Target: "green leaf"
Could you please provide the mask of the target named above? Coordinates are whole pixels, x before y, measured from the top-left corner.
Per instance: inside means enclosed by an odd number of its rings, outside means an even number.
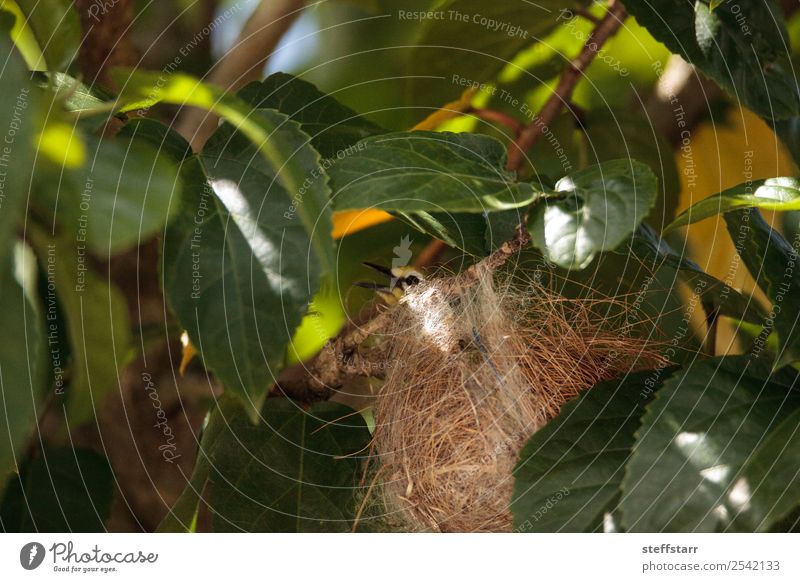
[[[37,95],[29,80],[25,65],[8,38],[8,29],[11,24],[5,13],[0,12],[0,60],[3,64],[2,75],[3,89],[0,93],[0,125],[3,129],[3,146],[0,150],[0,169],[3,179],[0,189],[0,263],[4,264],[9,259],[17,228],[23,216],[32,159],[30,141],[34,129]]]
[[[757,208],[773,211],[781,211],[800,210],[800,180],[788,177],[778,177],[741,184],[717,194],[708,197],[698,202],[680,214],[664,231],[665,233],[679,227],[688,225],[710,217],[725,213],[740,208]]]
[[[325,270],[332,273],[335,267],[333,247],[330,236],[332,226],[330,209],[328,203],[330,192],[324,170],[320,166],[319,156],[309,145],[300,143],[299,136],[305,135],[284,115],[268,111],[255,113],[247,103],[215,86],[206,84],[190,75],[177,74],[164,78],[163,73],[117,70],[112,75],[119,86],[124,88],[117,101],[117,109],[122,112],[148,108],[160,102],[183,106],[190,105],[212,111],[223,118],[252,142],[283,190],[288,193],[292,201],[291,214],[303,224],[307,232],[311,233],[316,255],[320,257]],[[288,140],[278,138],[278,136],[289,136]],[[228,146],[228,155],[233,146]]]
[[[44,322],[38,307],[38,300],[31,285],[23,284],[20,274],[25,269],[35,269],[34,258],[18,252],[16,267],[10,258],[1,262],[0,281],[0,327],[4,332],[0,341],[0,496],[9,472],[19,470],[21,456],[29,445],[46,391],[46,379],[44,362],[45,346]]]
[[[679,254],[647,224],[642,224],[636,231],[629,247],[623,250],[643,261],[649,270],[654,271],[662,265],[678,270],[686,281],[704,302],[711,304],[720,314],[751,323],[762,324],[765,316],[758,302],[703,271],[701,267],[686,257]]]
[[[517,181],[515,174],[505,170],[506,150],[498,140],[487,136],[465,133],[460,134],[418,131],[392,133],[363,140],[353,149],[351,154],[337,161],[329,170],[335,193],[334,203],[337,210],[372,208],[404,212],[481,212],[514,208],[526,205],[542,196],[542,192],[531,184]]]
[[[48,275],[48,284],[52,283],[57,291],[57,299],[48,297],[47,302],[57,301],[66,322],[66,330],[51,327],[48,333],[60,337],[68,336],[71,353],[67,376],[67,388],[57,401],[63,406],[66,395],[66,414],[71,425],[76,426],[91,419],[106,395],[119,387],[121,368],[128,359],[132,341],[127,306],[119,291],[94,273],[89,265],[86,245],[75,238],[52,238],[37,227],[30,226],[29,235],[42,269]]]
[[[151,146],[134,139],[107,138],[96,140],[92,138],[90,142],[90,155],[84,168],[75,172],[72,177],[76,198],[67,203],[81,211],[75,224],[85,225],[85,240],[92,251],[102,256],[119,253],[137,246],[162,231],[171,213],[177,207],[172,198],[180,189],[180,182],[176,165],[167,157]]]
[[[267,388],[273,383],[284,362],[287,347],[321,282],[325,259],[317,254],[312,240],[326,238],[331,248],[330,229],[323,234],[310,231],[293,213],[296,202],[275,178],[275,172],[263,160],[254,161],[252,147],[239,136],[230,135],[230,126],[221,128],[209,142],[202,160],[193,158],[184,163],[184,193],[178,218],[166,235],[163,271],[166,291],[172,309],[198,349],[205,364],[232,390],[250,403],[253,410],[259,409]],[[314,152],[306,145],[308,138],[292,123],[286,123],[273,138],[294,146],[299,157],[306,156],[309,165],[314,163]],[[256,115],[280,115],[274,112],[263,111]]]
[[[36,70],[45,70],[54,71],[65,70],[77,55],[78,49],[82,41],[82,35],[80,21],[78,15],[72,8],[73,1],[67,0],[49,0],[45,2],[38,0],[15,0],[17,4],[26,18],[27,24],[31,29],[44,56],[45,62],[36,63],[32,68]]]
[[[731,489],[730,497],[737,506],[738,512],[734,519],[734,529],[749,531],[770,531],[774,525],[779,523],[800,505],[800,408],[772,430],[746,461],[738,478]]]
[[[705,1],[665,0],[656,3],[649,0],[626,0],[625,7],[658,40],[664,43],[669,49],[695,65],[734,97],[759,115],[772,119],[784,119],[800,113],[796,82],[787,50],[788,38],[781,11],[773,0],[740,0],[720,4],[712,11]]]
[[[763,219],[759,211],[744,209],[724,215],[727,227],[737,252],[758,284],[772,301],[773,305],[766,324],[772,325],[778,337],[778,352],[776,358],[776,368],[800,360],[800,304],[797,300],[800,295],[800,275],[797,249],[791,245]]]
[[[118,136],[132,139],[135,138],[147,143],[157,149],[159,153],[165,154],[176,163],[180,163],[189,158],[192,154],[191,146],[183,137],[170,127],[156,120],[145,118],[136,118],[128,122],[120,129]]]
[[[744,465],[774,427],[800,405],[800,392],[793,387],[797,381],[796,372],[787,370],[771,377],[769,365],[745,357],[737,356],[703,360],[683,369],[666,380],[644,417],[623,482],[622,523],[625,530],[640,532],[713,532],[731,527],[739,508],[735,485]]]
[[[64,109],[69,112],[79,114],[87,112],[95,113],[108,110],[108,100],[113,99],[113,94],[97,86],[91,88],[79,80],[65,73],[57,72],[40,72],[35,75],[40,81],[39,86],[43,89],[51,91],[56,99],[60,100]]]
[[[282,532],[344,532],[352,529],[360,489],[359,480],[362,475],[363,452],[369,442],[369,433],[361,416],[343,405],[322,402],[305,412],[296,403],[283,399],[277,399],[265,408],[261,422],[254,426],[241,409],[224,418],[225,428],[210,445],[209,461],[212,468],[208,504],[212,512],[214,531]]]
[[[522,220],[521,210],[516,209],[489,213],[446,212],[397,212],[403,221],[429,236],[444,241],[448,246],[459,249],[470,255],[477,257],[484,257],[515,234],[516,227]]]
[[[636,159],[649,167],[657,176],[659,183],[659,198],[649,217],[651,225],[660,230],[663,225],[673,219],[678,208],[681,186],[672,146],[657,132],[651,128],[651,121],[642,111],[615,111],[613,116],[606,111],[590,111],[587,115],[585,131],[587,148],[590,148],[589,163],[600,163],[610,160],[628,157],[635,155]]]
[[[658,194],[658,180],[647,166],[634,160],[623,159],[606,162],[578,171],[559,180],[555,186],[556,195],[538,203],[533,209],[528,223],[534,245],[541,250],[550,261],[566,268],[581,269],[587,266],[598,252],[605,250],[613,250],[628,238],[650,211]]]
[[[212,467],[211,455],[216,451],[223,437],[229,432],[229,420],[239,414],[241,409],[239,401],[232,395],[223,393],[216,402],[216,406],[206,416],[207,422],[202,431],[197,457],[190,480],[174,505],[170,508],[169,512],[158,526],[158,531],[162,533],[194,533],[197,529],[197,521],[204,490],[210,476]]]
[[[645,404],[651,400],[652,393],[670,373],[671,369],[658,369],[630,374],[621,379],[598,384],[576,399],[565,405],[557,416],[533,435],[520,453],[520,460],[514,471],[515,482],[512,506],[515,531],[532,532],[572,531],[579,532],[602,530],[605,516],[613,512],[619,500],[624,468],[634,443],[634,433],[638,428]]]
[[[415,48],[409,56],[409,70],[412,74],[412,91],[416,100],[432,106],[439,106],[457,97],[466,88],[459,80],[477,83],[491,81],[518,52],[536,43],[556,27],[560,19],[570,17],[572,13],[567,10],[562,14],[565,3],[559,0],[540,0],[534,3],[522,2],[486,2],[482,0],[446,0],[437,3],[428,18],[416,19],[411,15],[427,13],[423,11],[397,10],[396,16],[400,23],[421,28]]]
[[[88,449],[72,448],[51,449],[46,447],[42,454],[29,463],[20,476],[13,477],[0,509],[0,523],[4,532],[57,532],[62,533],[105,532],[105,522],[109,517],[114,488],[114,479],[111,467],[106,458]]]
[[[320,91],[312,84],[285,73],[274,73],[262,81],[249,83],[237,95],[256,109],[276,109],[301,125],[302,130],[310,136],[312,144],[324,158],[334,158],[347,154],[347,148],[367,137],[385,132],[381,127],[361,117],[353,110],[341,104],[332,97]]]

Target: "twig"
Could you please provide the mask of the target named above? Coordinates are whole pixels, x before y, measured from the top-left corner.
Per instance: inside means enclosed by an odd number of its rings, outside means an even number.
[[[232,48],[215,64],[206,81],[230,91],[236,91],[248,82],[260,78],[262,69],[286,31],[301,13],[305,5],[304,0],[262,0],[248,20]],[[218,121],[216,116],[200,109],[190,108],[183,112],[177,124],[177,131],[188,140],[195,151],[199,150],[216,128]]]
[[[484,120],[501,124],[507,127],[513,131],[515,136],[518,137],[523,129],[523,125],[517,120],[510,116],[496,110],[481,108],[471,108],[464,112],[467,114],[471,114]]]
[[[575,11],[575,14],[592,23],[597,24],[600,22],[600,19],[592,14],[588,9],[584,8]]]
[[[434,239],[427,245],[419,255],[414,264],[415,267],[422,270],[438,262],[441,255],[448,246],[442,241],[438,239]]]
[[[552,123],[565,105],[569,102],[575,87],[583,74],[608,39],[619,29],[627,15],[625,8],[618,0],[610,0],[608,10],[589,36],[581,52],[569,65],[567,69],[563,74],[553,94],[541,109],[537,118],[523,128],[519,136],[509,148],[507,165],[507,169],[516,171],[522,167],[527,152]]]

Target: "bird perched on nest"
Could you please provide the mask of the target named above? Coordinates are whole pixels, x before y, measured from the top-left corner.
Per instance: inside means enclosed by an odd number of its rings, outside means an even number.
[[[396,305],[410,287],[418,284],[424,280],[424,276],[412,266],[405,266],[390,268],[370,262],[363,262],[364,265],[380,273],[389,277],[390,281],[388,285],[382,285],[378,283],[368,281],[356,282],[357,286],[375,291],[378,296],[388,305]]]

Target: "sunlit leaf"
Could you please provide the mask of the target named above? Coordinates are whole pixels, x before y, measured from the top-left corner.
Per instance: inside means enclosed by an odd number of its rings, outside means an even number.
[[[684,368],[667,379],[644,416],[622,486],[622,524],[627,531],[644,532],[714,532],[730,528],[739,509],[735,487],[743,466],[774,427],[800,405],[800,391],[796,389],[797,379],[794,371],[785,371],[770,377],[770,366],[744,356],[707,359]]]
[[[565,268],[581,269],[587,266],[598,252],[605,250],[613,250],[628,238],[650,211],[658,194],[658,180],[647,166],[634,160],[623,159],[606,162],[576,172],[563,178],[557,182],[554,195],[537,204],[530,215],[529,226],[533,242],[549,260]]]
[[[532,184],[518,181],[514,173],[505,170],[506,150],[500,142],[488,136],[417,131],[386,134],[361,141],[353,153],[336,162],[329,170],[334,190],[334,204],[337,210],[369,208],[406,212],[480,212],[521,207],[540,197],[543,192]]]
[[[665,232],[697,222],[701,220],[740,208],[759,208],[764,210],[779,211],[800,210],[800,180],[788,177],[766,179],[742,184],[706,198],[696,203],[682,213],[666,228]]]

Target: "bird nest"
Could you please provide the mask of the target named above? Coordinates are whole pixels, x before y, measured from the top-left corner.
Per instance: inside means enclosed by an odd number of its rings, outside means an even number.
[[[521,281],[485,270],[460,276],[430,279],[410,288],[400,304],[392,308],[391,322],[378,339],[388,356],[385,381],[376,398],[374,410],[376,423],[372,445],[376,467],[370,506],[378,500],[384,517],[410,531],[477,532],[509,531],[513,522],[509,508],[513,485],[513,470],[525,441],[557,414],[563,404],[598,382],[662,362],[654,343],[635,338],[633,317],[622,301],[606,299],[568,300],[531,281]]]

